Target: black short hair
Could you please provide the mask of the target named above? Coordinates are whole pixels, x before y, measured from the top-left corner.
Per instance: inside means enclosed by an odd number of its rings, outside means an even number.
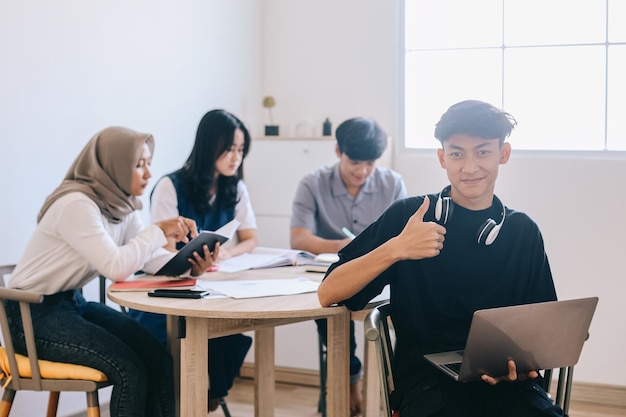
[[[379,159],[387,146],[387,135],[374,119],[358,117],[346,120],[338,126],[335,134],[340,153],[346,154],[351,160],[358,161],[370,161]]]
[[[513,116],[506,112],[488,103],[476,100],[467,100],[452,105],[442,116],[436,126],[434,134],[437,139],[442,143],[454,134],[467,134],[473,136],[489,139],[499,139],[501,145],[509,135],[514,127],[517,123]]]

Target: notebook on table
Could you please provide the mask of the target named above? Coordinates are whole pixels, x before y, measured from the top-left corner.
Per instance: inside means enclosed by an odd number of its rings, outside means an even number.
[[[313,272],[326,273],[331,265],[339,260],[339,256],[335,253],[319,253],[311,262],[307,263],[305,268],[306,272]]]
[[[176,279],[135,278],[137,279],[130,279],[126,281],[116,282],[109,287],[110,291],[142,291],[166,288],[176,288],[180,289],[185,288],[190,289],[196,287],[196,279],[192,278]]]
[[[428,354],[423,357],[455,380],[464,381],[479,380],[484,373],[496,377],[507,374],[507,359],[515,360],[518,373],[526,373],[532,370],[552,369],[574,365],[578,362],[598,300],[597,296],[588,298],[538,303],[481,310],[474,312],[468,336],[464,350]]]

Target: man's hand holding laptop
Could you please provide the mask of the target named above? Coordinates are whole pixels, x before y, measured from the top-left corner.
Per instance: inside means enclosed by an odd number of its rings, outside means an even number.
[[[537,378],[539,376],[538,372],[534,370],[529,372],[526,374],[517,374],[516,363],[510,358],[507,363],[508,372],[506,375],[499,377],[493,377],[484,373],[481,377],[481,379],[491,385],[495,385],[500,382],[504,381],[513,382],[519,380],[523,380],[528,378],[533,379]]]

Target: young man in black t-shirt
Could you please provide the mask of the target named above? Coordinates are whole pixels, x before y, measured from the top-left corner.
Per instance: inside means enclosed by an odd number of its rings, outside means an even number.
[[[340,261],[331,267],[317,293],[323,306],[339,303],[353,310],[361,309],[387,285],[391,286],[391,309],[397,340],[395,354],[395,391],[391,401],[402,417],[443,416],[562,416],[562,410],[553,404],[541,387],[541,378],[535,370],[526,375],[517,374],[513,360],[502,366],[509,371],[505,376],[484,375],[481,381],[462,383],[453,380],[425,361],[422,354],[443,350],[462,349],[465,344],[473,312],[478,309],[556,300],[556,293],[541,234],[536,224],[526,214],[505,207],[493,193],[499,166],[508,162],[512,148],[506,140],[516,123],[511,115],[487,103],[472,100],[458,103],[449,108],[436,125],[435,136],[442,143],[438,153],[439,163],[447,172],[450,185],[438,193],[407,198],[396,202],[376,221],[340,252]]]

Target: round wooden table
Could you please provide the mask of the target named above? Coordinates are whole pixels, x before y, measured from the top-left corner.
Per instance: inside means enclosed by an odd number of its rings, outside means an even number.
[[[328,319],[328,348],[327,411],[329,416],[349,416],[349,324],[351,313],[344,307],[321,307],[316,293],[240,299],[224,298],[187,299],[149,297],[146,291],[135,291],[121,292],[108,290],[107,294],[110,299],[122,306],[144,311],[168,315],[168,344],[175,360],[178,411],[180,416],[191,417],[206,417],[208,397],[208,339],[248,331],[255,330],[255,417],[270,417],[274,415],[274,328],[278,326],[321,318]],[[214,280],[286,279],[304,276],[321,280],[322,274],[305,273],[304,267],[283,267],[270,269],[251,270],[234,273],[212,272],[204,275],[199,279]]]

